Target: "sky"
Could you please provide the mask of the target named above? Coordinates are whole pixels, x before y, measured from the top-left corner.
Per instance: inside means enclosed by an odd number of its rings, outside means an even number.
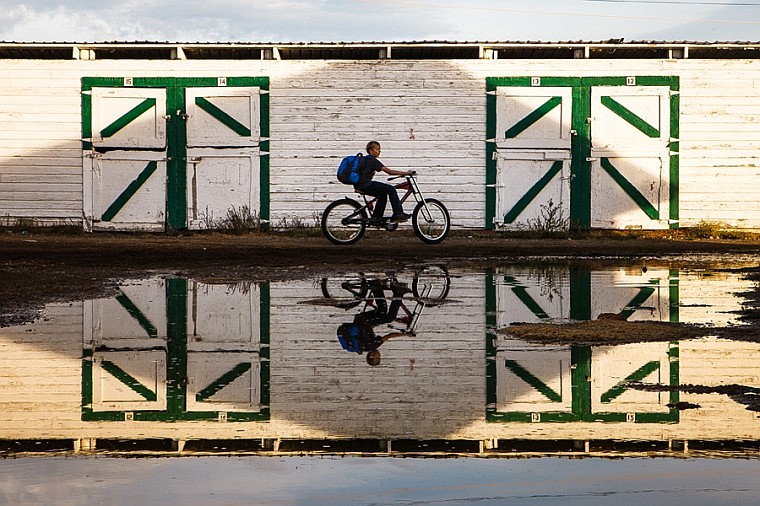
[[[610,39],[671,41],[760,41],[760,0],[483,0],[461,1],[439,0],[406,1],[381,0],[87,0],[56,1],[52,0],[0,1],[0,42],[236,42],[269,43],[304,42],[363,42],[454,41],[465,42],[524,41],[602,41]]]

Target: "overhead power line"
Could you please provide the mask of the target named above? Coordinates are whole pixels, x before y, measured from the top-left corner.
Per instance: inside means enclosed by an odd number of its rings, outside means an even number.
[[[704,5],[715,6],[725,6],[729,7],[736,6],[753,6],[760,7],[760,2],[732,2],[728,3],[707,1],[707,2],[692,1],[664,0],[581,0],[587,2],[614,3],[647,4],[685,5],[696,6]]]
[[[704,23],[747,25],[760,25],[760,21],[748,20],[734,20],[655,16],[619,15],[592,13],[580,13],[531,9],[515,9],[496,7],[480,7],[472,4],[456,5],[408,1],[384,0],[351,0],[360,3],[395,5],[405,7],[411,7],[435,9],[455,9],[469,11],[508,12],[508,13],[553,16],[567,16],[593,18],[635,20]],[[638,0],[639,3],[655,0]],[[613,0],[605,0],[610,2]]]

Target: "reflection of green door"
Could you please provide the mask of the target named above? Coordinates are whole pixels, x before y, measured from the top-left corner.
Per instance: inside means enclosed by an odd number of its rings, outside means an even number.
[[[619,77],[601,78],[525,77],[525,78],[487,78],[487,157],[486,226],[492,228],[495,224],[510,228],[527,228],[552,216],[554,223],[577,228],[674,228],[678,221],[678,77]]]
[[[546,347],[541,345],[510,343],[505,350],[498,347],[492,331],[487,342],[487,420],[493,421],[552,422],[585,421],[672,422],[678,420],[678,411],[673,407],[680,397],[677,388],[666,394],[640,392],[630,387],[630,383],[640,381],[677,387],[679,383],[678,344],[665,342],[652,345],[630,345],[603,347],[577,346]],[[660,287],[655,279],[635,286],[624,282],[614,290],[618,294],[601,291],[596,285],[595,275],[584,269],[570,269],[567,277],[569,281],[569,301],[557,302],[564,295],[562,291],[555,293],[551,302],[514,275],[487,278],[487,325],[494,330],[503,326],[505,321],[541,321],[551,318],[591,319],[600,309],[604,312],[612,311],[625,318],[649,305],[656,297],[656,290],[664,289],[669,299],[662,317],[670,321],[678,321],[678,286],[676,273],[667,273],[666,284]],[[512,312],[509,318],[499,318],[501,306],[508,307]],[[605,299],[600,305],[595,296]]]
[[[187,279],[170,278],[165,281],[165,293],[159,294],[148,292],[141,302],[139,291],[131,286],[131,298],[122,292],[103,312],[113,320],[125,320],[124,324],[106,329],[106,333],[85,344],[82,377],[82,419],[87,421],[104,420],[147,420],[162,421],[197,420],[242,421],[267,420],[269,416],[268,285],[251,287],[235,301],[227,297],[227,312],[237,310],[240,322],[251,314],[246,337],[241,332],[221,340],[208,328],[198,328],[197,320],[214,320],[214,301],[207,296],[214,289],[188,290]],[[156,307],[161,305],[156,301],[166,301],[160,315]],[[164,285],[153,282],[145,285],[150,288]],[[93,328],[100,328],[99,322],[94,322]]]

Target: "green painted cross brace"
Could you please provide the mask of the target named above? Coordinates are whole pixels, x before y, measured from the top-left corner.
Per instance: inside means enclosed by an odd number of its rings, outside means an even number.
[[[200,108],[242,137],[251,137],[251,130],[229,115],[204,97],[195,97],[195,104]]]
[[[642,210],[650,219],[655,220],[659,219],[659,212],[634,185],[629,182],[610,162],[608,158],[601,158],[601,166],[625,192]]]
[[[535,198],[562,169],[563,163],[561,160],[556,160],[552,165],[548,171],[524,194],[506,214],[504,217],[504,223],[507,224],[512,223],[527,207]]]
[[[606,392],[601,395],[601,403],[608,403],[624,393],[629,387],[629,383],[639,382],[661,367],[658,361],[650,361],[642,366]]]
[[[547,319],[550,317],[533,298],[528,293],[525,287],[520,285],[516,278],[510,276],[504,276],[504,279],[507,284],[512,286],[511,290],[526,307],[539,319]]]
[[[101,367],[115,378],[148,401],[157,401],[157,394],[143,385],[136,379],[114,364],[112,361],[101,361]]]
[[[601,102],[602,104],[621,118],[633,126],[646,135],[651,138],[658,138],[660,135],[660,131],[620,103],[608,96],[601,96]]]
[[[505,360],[506,367],[513,373],[543,395],[552,402],[561,402],[561,395],[556,392],[516,362],[512,360]]]
[[[115,216],[135,194],[157,169],[157,161],[150,161],[146,167],[141,172],[136,179],[131,182],[127,187],[108,208],[103,214],[101,218],[102,221],[111,221]]]
[[[123,115],[115,121],[100,131],[101,137],[106,138],[112,136],[136,119],[144,113],[156,106],[156,98],[148,98]]]
[[[558,106],[562,103],[562,97],[553,97],[519,121],[505,132],[505,138],[515,138],[549,112]]]
[[[637,295],[627,304],[623,310],[618,313],[621,316],[627,320],[632,315],[639,309],[642,304],[651,297],[651,295],[655,293],[655,288],[651,287],[640,287]],[[656,281],[651,281],[652,284],[656,284]]]
[[[155,326],[151,322],[139,309],[127,295],[122,292],[115,296],[116,299],[129,314],[134,318],[150,337],[154,338],[158,336],[158,332]]]
[[[206,400],[251,369],[251,363],[240,363],[231,370],[224,374],[204,389],[196,394],[196,401],[201,402]]]

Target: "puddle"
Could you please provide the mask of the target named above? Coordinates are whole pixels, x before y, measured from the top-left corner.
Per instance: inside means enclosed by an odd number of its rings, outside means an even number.
[[[594,267],[547,263],[452,271],[437,265],[264,283],[208,281],[178,277],[123,281],[115,297],[48,305],[35,323],[0,329],[0,369],[4,387],[0,391],[0,453],[7,455],[45,454],[172,455],[237,454],[275,455],[338,454],[409,456],[505,456],[562,455],[585,456],[757,456],[759,448],[760,340],[747,331],[739,341],[710,330],[741,326],[746,295],[758,288],[739,271],[650,266]],[[521,324],[560,324],[601,319],[629,323],[654,322],[665,325],[660,339],[622,342],[548,342],[518,338],[510,329]],[[667,334],[668,325],[698,325],[702,335],[684,340]]]

